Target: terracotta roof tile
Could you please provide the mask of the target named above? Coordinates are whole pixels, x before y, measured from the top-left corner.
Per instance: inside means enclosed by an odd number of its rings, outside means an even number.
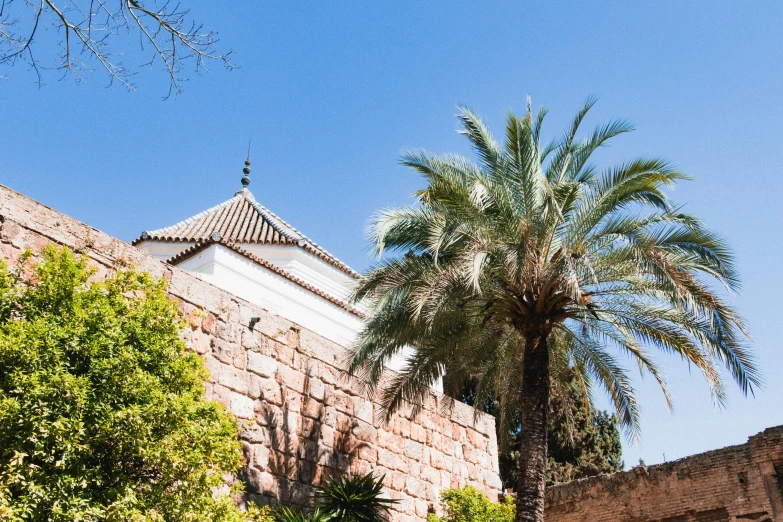
[[[198,243],[212,240],[215,233],[219,233],[220,242],[228,244],[262,244],[298,246],[316,256],[354,278],[359,279],[360,275],[296,229],[256,201],[248,189],[241,189],[233,198],[171,226],[155,230],[146,231],[131,244],[135,244],[148,240],[178,242],[194,242]]]

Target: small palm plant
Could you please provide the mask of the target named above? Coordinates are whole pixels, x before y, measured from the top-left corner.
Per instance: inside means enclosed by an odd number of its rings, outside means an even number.
[[[398,501],[382,497],[384,476],[376,479],[371,471],[368,475],[353,477],[347,476],[327,477],[324,486],[316,490],[315,501],[318,507],[332,516],[334,520],[341,522],[382,522],[387,520],[391,506]]]
[[[468,380],[476,384],[478,405],[490,396],[501,399],[501,412],[519,411],[523,432],[519,456],[516,520],[542,522],[547,458],[547,407],[550,390],[573,371],[589,398],[596,384],[608,392],[623,426],[633,435],[637,434],[639,413],[630,378],[617,356],[628,357],[656,379],[670,403],[666,383],[650,349],[679,356],[702,372],[718,405],[726,399],[719,367],[724,367],[746,395],[760,380],[746,345],[746,326],[708,282],[719,281],[731,292],[740,285],[729,250],[722,240],[670,202],[664,190],[686,176],[661,159],[641,158],[600,171],[590,160],[593,153],[612,138],[632,129],[626,121],[613,121],[578,140],[578,128],[595,101],[590,98],[564,134],[544,147],[540,139],[546,109],[534,114],[530,102],[524,117],[508,114],[504,144],[497,143],[479,116],[464,107],[459,114],[463,130],[478,157],[478,164],[459,156],[411,152],[401,162],[421,173],[426,183],[413,207],[382,211],[371,227],[371,240],[382,261],[367,273],[354,297],[369,305],[369,318],[359,338],[349,370],[367,382],[369,394],[383,381],[380,395],[387,417],[406,404],[420,405],[433,381],[444,376],[445,392],[456,395]],[[385,363],[408,346],[414,347],[407,368],[385,380]],[[507,423],[509,415],[502,412],[500,423]]]

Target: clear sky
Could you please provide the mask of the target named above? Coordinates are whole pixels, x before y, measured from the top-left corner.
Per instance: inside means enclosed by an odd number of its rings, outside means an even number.
[[[31,74],[21,66],[0,72],[10,78],[0,81],[0,183],[130,242],[144,230],[169,225],[228,198],[238,189],[248,138],[253,137],[251,188],[259,200],[359,271],[370,264],[362,229],[375,209],[406,204],[421,180],[396,164],[401,150],[420,147],[439,152],[469,152],[456,130],[456,106],[464,103],[482,114],[499,135],[507,109],[524,110],[526,95],[551,108],[548,132],[558,133],[589,93],[601,96],[589,124],[616,117],[632,119],[639,130],[618,140],[600,156],[603,164],[641,154],[664,156],[696,179],[676,188],[671,197],[727,238],[735,250],[745,289],[731,300],[748,320],[767,385],[752,399],[734,393],[726,410],[714,411],[705,384],[676,358],[661,357],[673,390],[676,408],[672,414],[651,382],[638,380],[643,416],[642,441],[625,447],[626,464],[635,464],[641,456],[648,465],[739,442],[769,426],[783,424],[782,351],[783,321],[776,304],[783,292],[780,264],[783,257],[783,212],[779,202],[783,181],[783,4],[776,2],[539,2],[242,2],[231,8],[225,2],[185,1],[194,17],[219,33],[225,48],[234,48],[239,69],[229,72],[216,65],[208,75],[191,77],[183,93],[163,102],[167,84],[162,73],[140,73],[137,93],[111,87],[96,73],[85,86],[49,73],[45,87],[38,89]]]

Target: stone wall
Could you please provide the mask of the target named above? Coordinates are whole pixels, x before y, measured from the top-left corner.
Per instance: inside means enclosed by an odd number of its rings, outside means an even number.
[[[783,521],[783,425],[751,436],[746,444],[729,447],[646,468],[641,467],[607,476],[590,478],[551,488],[547,491],[546,522],[631,522],[760,522]]]
[[[345,349],[301,327],[202,281],[184,271],[158,261],[135,248],[0,185],[0,255],[12,264],[27,247],[38,253],[49,243],[63,244],[88,255],[101,277],[120,267],[133,266],[169,280],[169,296],[177,300],[190,325],[184,334],[188,347],[202,355],[211,374],[207,392],[231,410],[238,419],[247,463],[244,473],[251,498],[262,502],[271,499],[297,504],[307,504],[313,487],[326,474],[342,472],[384,474],[390,497],[399,499],[394,520],[424,519],[429,509],[438,508],[438,491],[472,484],[496,499],[501,486],[498,473],[497,448],[493,417],[481,414],[475,423],[472,409],[460,403],[449,407],[443,396],[433,392],[416,419],[400,413],[387,426],[377,421],[378,405],[361,394],[361,384],[340,374],[346,355]],[[249,329],[251,316],[261,320]]]

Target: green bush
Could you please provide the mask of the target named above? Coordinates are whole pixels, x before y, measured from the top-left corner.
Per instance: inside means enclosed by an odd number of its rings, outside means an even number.
[[[465,486],[464,488],[456,490],[455,489],[443,490],[440,495],[444,510],[444,516],[440,517],[432,513],[427,517],[428,522],[513,522],[515,518],[515,507],[511,497],[506,497],[504,501],[499,503],[493,502],[472,486]]]
[[[207,375],[200,357],[187,351],[178,334],[184,325],[175,303],[167,298],[164,282],[137,271],[119,271],[111,278],[95,282],[84,257],[77,257],[64,248],[47,247],[40,263],[10,269],[0,260],[0,518],[5,521],[210,521],[269,520],[268,510],[254,508],[241,514],[230,496],[239,486],[226,487],[223,475],[235,473],[242,462],[234,419],[218,404],[205,399],[204,384]]]

